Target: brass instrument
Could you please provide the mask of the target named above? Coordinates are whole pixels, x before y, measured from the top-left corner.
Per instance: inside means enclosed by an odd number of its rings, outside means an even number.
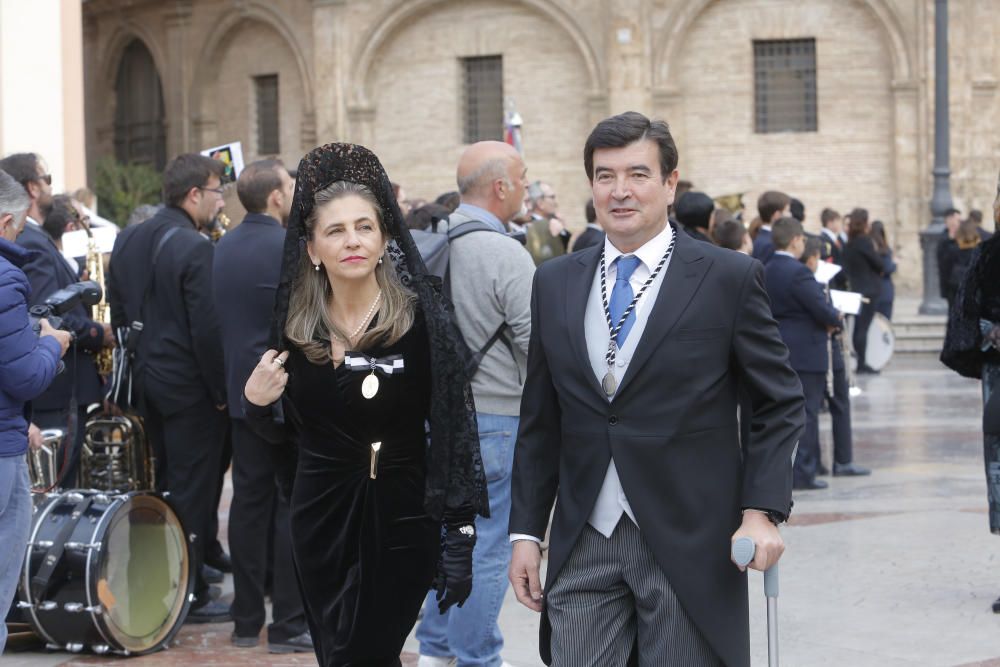
[[[31,491],[35,493],[46,493],[54,489],[58,481],[59,469],[59,446],[64,436],[64,432],[59,429],[46,429],[41,431],[43,442],[42,446],[38,449],[29,448],[27,455],[27,461]]]
[[[217,242],[229,230],[231,223],[229,218],[224,213],[220,212],[214,220],[209,232],[211,239],[213,243]]]
[[[735,214],[739,213],[743,209],[742,200],[744,193],[740,192],[738,193],[732,193],[718,196],[714,198],[714,202],[719,206]]]
[[[104,491],[124,492],[150,490],[155,489],[155,459],[145,433],[141,418],[134,414],[118,416],[101,413],[87,421],[85,428],[80,467],[80,488]]]
[[[86,259],[86,267],[90,280],[95,282],[101,287],[102,293],[100,301],[92,307],[92,319],[98,323],[110,324],[110,313],[108,304],[105,296],[106,292],[103,257],[89,228],[84,227],[88,236],[88,247]],[[114,365],[112,348],[106,347],[95,355],[95,361],[98,373],[106,378],[112,374]]]

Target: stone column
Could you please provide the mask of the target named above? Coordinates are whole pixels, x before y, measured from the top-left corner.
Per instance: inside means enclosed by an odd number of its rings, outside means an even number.
[[[344,138],[344,89],[347,40],[343,32],[347,22],[345,12],[346,0],[312,0],[313,10],[313,38],[314,108],[309,119],[304,119],[302,135],[303,150],[309,150],[317,144],[338,140]]]
[[[167,160],[180,154],[198,148],[192,145],[191,126],[189,119],[190,105],[188,94],[190,84],[191,50],[194,46],[189,39],[193,0],[176,0],[165,13],[166,39],[166,71],[162,73],[167,137]],[[212,66],[209,62],[203,66]]]

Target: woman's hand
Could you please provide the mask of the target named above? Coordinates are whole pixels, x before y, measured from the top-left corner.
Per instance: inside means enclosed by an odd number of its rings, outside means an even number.
[[[462,606],[472,592],[472,560],[476,537],[474,522],[470,520],[450,522],[446,529],[444,549],[439,563],[437,576],[433,585],[436,590],[436,597],[440,613],[444,614],[452,605]]]
[[[269,349],[264,354],[246,383],[244,392],[248,401],[254,405],[262,407],[270,405],[280,398],[288,381],[288,374],[284,369],[284,364],[288,357],[288,351],[278,354],[276,350]]]

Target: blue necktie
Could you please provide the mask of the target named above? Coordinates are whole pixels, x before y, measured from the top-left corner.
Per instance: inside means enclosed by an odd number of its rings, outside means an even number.
[[[622,255],[615,260],[617,264],[617,271],[615,283],[610,297],[609,308],[613,326],[617,326],[623,314],[634,298],[634,292],[629,281],[632,275],[641,262],[640,258],[630,255]],[[615,339],[619,350],[623,345],[629,332],[635,322],[636,316],[633,308]]]

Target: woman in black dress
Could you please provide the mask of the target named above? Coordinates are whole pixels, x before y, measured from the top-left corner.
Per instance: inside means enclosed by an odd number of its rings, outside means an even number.
[[[878,373],[866,363],[867,336],[882,289],[881,278],[884,268],[883,260],[869,235],[868,210],[858,208],[851,211],[848,229],[848,242],[844,249],[843,258],[844,266],[851,291],[860,292],[867,301],[862,303],[860,312],[855,319],[852,340],[857,359],[857,373]]]
[[[294,450],[286,444],[290,430],[298,444],[290,503],[294,560],[317,657],[322,666],[399,665],[399,654],[433,580],[442,610],[469,597],[476,514],[489,512],[461,337],[433,278],[428,277],[391,192],[391,184],[376,157],[361,146],[334,144],[315,149],[300,162],[276,303],[272,349],[267,351],[245,386],[244,409],[254,429],[283,448],[285,468]]]

